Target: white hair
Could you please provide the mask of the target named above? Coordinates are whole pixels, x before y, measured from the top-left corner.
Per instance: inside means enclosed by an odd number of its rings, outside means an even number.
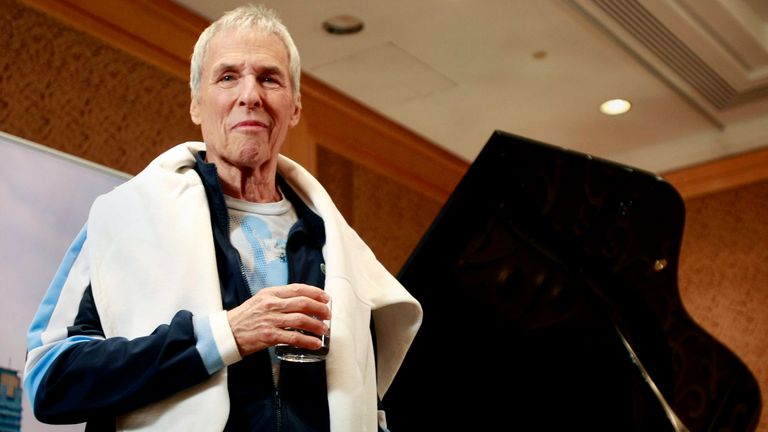
[[[301,68],[298,50],[289,32],[274,10],[261,5],[248,4],[227,12],[203,31],[196,42],[191,59],[190,72],[190,88],[193,99],[198,98],[203,71],[203,61],[210,41],[223,30],[234,29],[254,29],[269,34],[274,34],[281,40],[287,51],[289,59],[289,70],[291,83],[294,93],[294,98],[298,100],[300,92],[300,80]]]

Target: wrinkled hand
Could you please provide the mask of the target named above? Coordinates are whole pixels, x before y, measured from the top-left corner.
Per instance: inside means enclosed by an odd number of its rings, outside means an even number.
[[[313,350],[321,348],[321,341],[316,337],[285,329],[289,328],[300,329],[316,334],[324,334],[329,330],[322,320],[330,320],[330,310],[327,304],[329,297],[322,289],[304,284],[290,284],[290,285],[265,288],[239,306],[229,311],[227,316],[241,356],[245,357],[249,354],[282,343]]]

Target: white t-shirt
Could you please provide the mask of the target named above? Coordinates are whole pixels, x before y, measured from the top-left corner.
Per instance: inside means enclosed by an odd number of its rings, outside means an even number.
[[[285,198],[278,202],[266,203],[255,203],[224,196],[229,212],[229,233],[231,242],[241,255],[241,269],[253,295],[264,287],[288,284],[288,269],[286,255],[286,244],[289,231],[298,219],[293,205]]]

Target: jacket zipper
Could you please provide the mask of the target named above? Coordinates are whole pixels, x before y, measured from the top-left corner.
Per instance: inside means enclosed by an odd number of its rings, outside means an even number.
[[[282,400],[280,394],[278,379],[272,364],[272,353],[268,352],[268,365],[270,369],[274,390],[274,397],[276,417],[276,430],[279,432],[282,430]],[[291,283],[293,279],[293,270],[290,259],[288,257],[288,245],[292,236],[297,229],[295,224],[289,231],[286,241],[286,264],[288,268],[288,278],[287,283]],[[250,285],[248,281],[242,259],[238,251],[237,257],[240,273],[245,286],[250,290]],[[230,232],[229,221],[227,217],[227,232]]]
[[[267,348],[268,352],[267,360],[271,375],[273,386],[275,390],[274,393],[274,397],[276,417],[276,429],[278,432],[282,430],[282,420],[281,416],[282,412],[282,404],[279,390],[278,379],[275,373],[275,370],[272,364],[272,353],[270,352],[270,348]],[[246,286],[250,289],[240,255],[238,254],[238,262],[243,280]]]
[[[270,351],[271,348],[267,348],[268,352],[267,360],[271,375],[273,387],[274,387],[274,397],[276,417],[276,429],[278,432],[282,430],[282,421],[281,417],[282,409],[282,404],[279,391],[278,380],[272,362],[272,354]],[[240,265],[241,275],[246,285],[249,286],[245,275],[245,271],[240,258],[238,254],[238,260]]]
[[[282,429],[282,420],[281,416],[282,410],[282,404],[279,392],[279,388],[277,385],[275,388],[275,403],[277,419],[277,431],[281,431]]]

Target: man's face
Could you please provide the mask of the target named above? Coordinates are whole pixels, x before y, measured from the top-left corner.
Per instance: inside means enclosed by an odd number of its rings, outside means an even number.
[[[200,126],[207,149],[206,159],[223,169],[227,166],[241,168],[256,167],[268,162],[274,163],[289,129],[299,122],[301,107],[299,101],[294,98],[294,91],[291,85],[288,54],[283,44],[277,36],[256,31],[240,30],[223,30],[210,41],[203,62],[203,73],[197,98],[193,98],[190,108],[191,120]]]

